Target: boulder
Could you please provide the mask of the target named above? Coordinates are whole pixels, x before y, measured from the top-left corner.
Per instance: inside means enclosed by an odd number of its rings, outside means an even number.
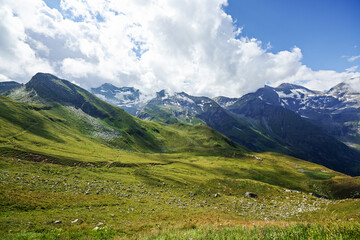
[[[245,195],[245,197],[256,198],[258,198],[258,195],[254,193],[250,192],[246,192]]]

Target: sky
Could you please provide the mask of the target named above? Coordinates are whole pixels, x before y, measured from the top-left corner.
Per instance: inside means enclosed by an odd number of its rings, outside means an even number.
[[[238,97],[262,87],[266,84],[273,86],[286,82],[303,85],[315,90],[326,90],[342,81],[359,82],[360,48],[360,2],[355,0],[296,0],[290,1],[282,0],[91,0],[0,0],[0,81],[13,80],[25,83],[37,72],[49,72],[86,88],[97,87],[106,82],[119,86],[133,86],[148,94],[163,89],[176,92],[183,91],[193,95]]]
[[[229,6],[225,8],[225,11],[237,20],[237,26],[243,28],[243,34],[250,37],[254,37],[261,40],[265,44],[270,43],[272,47],[270,51],[275,52],[290,49],[295,46],[301,48],[303,54],[302,63],[310,67],[314,70],[322,70],[326,69],[330,70],[343,71],[354,66],[354,61],[349,61],[349,58],[360,55],[360,1],[356,0],[279,0],[229,0]]]

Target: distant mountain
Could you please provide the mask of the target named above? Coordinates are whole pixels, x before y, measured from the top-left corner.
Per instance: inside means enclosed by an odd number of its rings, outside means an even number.
[[[220,97],[216,97],[212,99],[221,106],[221,107],[226,108],[234,103],[238,100],[240,99],[238,98],[230,98],[223,96],[218,96]]]
[[[254,151],[274,151],[290,155],[321,164],[334,169],[355,175],[359,172],[360,160],[359,153],[349,148],[337,139],[354,146],[360,146],[359,127],[359,108],[358,93],[354,91],[345,83],[340,84],[326,92],[314,91],[298,85],[285,83],[276,88],[265,86],[254,93],[250,93],[240,98],[228,98],[223,96],[212,99],[205,97],[195,97],[183,92],[175,93],[170,93],[164,90],[157,93],[155,98],[142,102],[141,107],[137,105],[139,101],[136,89],[118,88],[108,84],[102,86],[96,90],[96,94],[101,94],[105,100],[119,106],[136,106],[132,109],[124,108],[138,117],[145,120],[169,124],[180,123],[195,125],[201,124],[211,127],[238,143]]]
[[[185,123],[193,125],[204,124],[211,127],[240,144],[254,151],[276,151],[286,153],[288,152],[282,145],[263,135],[258,131],[252,127],[252,123],[247,122],[228,111],[223,108],[212,99],[205,97],[195,97],[183,92],[171,94],[163,90],[158,92],[156,97],[148,102],[143,108],[138,115],[139,118],[146,120],[169,124],[180,123]]]
[[[213,100],[206,97],[195,97],[183,92],[171,94],[165,91],[158,92],[156,97],[148,102],[139,113],[138,117],[143,119],[170,124],[174,123],[205,124],[213,128],[242,145],[254,151],[275,151],[290,155],[321,164],[331,168],[351,174],[357,174],[360,163],[360,154],[339,141],[316,124],[312,120],[300,115],[299,111],[303,110],[303,100],[322,93],[309,90],[303,87],[289,84],[283,84],[277,88],[265,87],[254,93],[248,94],[240,98],[234,98],[218,97]]]
[[[314,124],[318,126],[331,135],[351,145],[360,147],[360,93],[353,90],[349,84],[343,82],[334,87],[327,92],[323,92],[310,90],[304,87],[291,84],[281,84],[278,88],[266,87],[254,93],[257,97],[267,103],[277,106],[281,106],[294,112],[305,118],[309,119]]]
[[[14,88],[22,86],[23,85],[19,83],[14,81],[8,81],[4,82],[0,82],[0,93],[2,93],[10,90]]]
[[[79,142],[82,136],[115,148],[145,152],[184,152],[195,151],[199,153],[211,151],[215,154],[222,154],[226,152],[237,153],[247,152],[244,148],[207,126],[191,126],[187,125],[165,126],[155,123],[146,122],[132,116],[120,108],[110,105],[84,89],[68,81],[46,73],[38,73],[24,86],[9,91],[6,95],[15,100],[29,104],[12,110],[4,108],[3,112],[11,112],[14,114],[1,114],[1,117],[5,118],[24,129],[36,135],[47,131],[54,132],[52,139],[56,139],[60,142],[65,141],[55,137],[62,134],[58,129],[64,129],[72,134],[67,137]],[[23,117],[20,109],[24,109],[31,117]],[[42,129],[45,117],[48,129]]]
[[[136,116],[140,109],[142,108],[146,101],[146,97],[139,90],[132,87],[120,87],[120,88],[108,83],[106,83],[97,88],[91,88],[91,92],[101,99],[115,106],[122,108],[129,113]]]
[[[253,126],[265,135],[281,144],[290,151],[287,154],[326,166],[339,171],[348,173],[356,176],[360,170],[360,152],[350,148],[332,136],[308,119],[300,116],[299,114],[284,107],[283,99],[279,98],[277,93],[271,87],[264,87],[253,93],[248,94],[242,97],[236,102],[226,109],[249,122],[253,122]],[[291,99],[288,99],[288,106],[295,106],[289,104]],[[287,95],[295,94],[293,90]],[[306,89],[296,89],[302,92]]]
[[[170,124],[173,123],[187,123],[195,125],[201,123],[205,124],[205,122],[198,116],[209,108],[218,106],[217,104],[210,99],[203,97],[194,97],[187,94],[183,92],[179,93],[170,94],[164,90],[156,93],[156,97],[150,100],[139,113],[137,116],[142,119],[153,121],[161,122]]]

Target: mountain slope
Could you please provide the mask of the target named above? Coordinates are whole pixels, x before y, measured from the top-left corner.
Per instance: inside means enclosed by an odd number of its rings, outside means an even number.
[[[264,101],[271,102],[275,105],[280,105],[302,116],[311,120],[315,124],[331,135],[353,146],[360,146],[360,93],[354,90],[347,82],[343,82],[326,92],[313,91],[303,87],[291,84],[283,84],[276,88],[265,87],[274,94],[270,98],[269,94],[258,96],[264,99]]]
[[[272,97],[274,94],[271,89],[266,88],[260,89],[255,93],[248,94],[241,98],[235,103],[227,108],[228,110],[236,114],[254,122],[256,124],[256,128],[264,134],[277,141],[287,148],[286,154],[290,155],[320,164],[339,171],[354,175],[358,175],[360,170],[360,153],[348,147],[316,126],[306,119],[291,111],[276,104],[277,99]],[[262,99],[258,96],[268,96]]]
[[[0,93],[2,93],[10,90],[14,88],[22,86],[23,85],[14,81],[8,81],[6,82],[0,82]]]
[[[123,87],[119,88],[109,83],[106,83],[97,88],[91,88],[91,93],[92,93],[101,99],[115,106],[122,108],[127,112],[135,116],[136,116],[139,111],[145,103],[146,100],[143,98],[147,98],[139,90],[132,87]]]
[[[149,101],[140,112],[138,115],[139,118],[147,120],[170,124],[177,123],[185,123],[194,125],[199,124],[205,124],[225,135],[234,141],[254,151],[273,151],[286,152],[286,149],[275,141],[265,136],[260,132],[252,127],[251,123],[245,121],[219,106],[216,102],[206,97],[194,97],[183,92],[179,93],[170,94],[163,90],[157,93],[157,97]]]
[[[163,143],[168,149],[172,149],[172,153],[149,153],[129,151],[125,151],[104,143],[101,139],[84,134],[73,121],[80,122],[76,117],[72,119],[65,115],[58,116],[66,112],[47,105],[28,104],[15,101],[0,95],[0,159],[12,159],[23,161],[27,164],[37,163],[58,165],[67,168],[88,168],[88,171],[100,174],[92,168],[104,168],[113,171],[107,168],[135,168],[136,171],[124,172],[117,170],[109,178],[117,178],[119,174],[124,177],[133,173],[139,180],[156,185],[160,182],[167,181],[177,185],[183,185],[182,181],[194,184],[201,182],[206,183],[212,178],[231,186],[235,183],[225,178],[234,179],[255,180],[250,185],[256,185],[260,182],[283,187],[335,197],[357,196],[358,184],[351,185],[352,182],[357,180],[315,164],[276,153],[265,153],[257,154],[246,151],[212,129],[205,126],[194,126],[178,124],[171,126],[162,126],[156,123],[148,123],[162,132],[158,137],[163,137]],[[348,187],[351,191],[341,192],[335,184]],[[329,189],[339,191],[336,196]],[[56,168],[49,166],[42,169]],[[210,185],[209,192],[214,187]],[[344,181],[342,185],[338,180]],[[313,187],[316,182],[317,188]],[[150,166],[160,166],[155,168]],[[270,190],[265,188],[265,192]],[[233,193],[229,192],[229,196]]]
[[[0,96],[0,224],[0,232],[5,239],[82,239],[143,238],[162,229],[173,232],[179,230],[207,226],[218,229],[222,225],[250,223],[264,233],[263,224],[276,226],[301,222],[332,222],[351,223],[360,221],[359,213],[360,178],[354,178],[319,165],[277,153],[257,153],[249,152],[209,127],[201,125],[177,124],[167,125],[139,120],[119,109],[103,102],[84,90],[51,75],[39,75],[32,79],[31,84],[8,93],[27,103],[17,101],[5,96]],[[340,231],[346,231],[352,238],[359,224],[343,228],[335,228],[333,237],[341,236]],[[154,141],[146,144],[128,131],[138,131],[146,139],[152,136]],[[209,106],[210,112],[229,113],[216,105]],[[38,76],[42,85],[38,89]],[[300,232],[297,227],[291,234]],[[49,90],[53,94],[42,94]],[[88,111],[96,107],[98,111]],[[285,238],[292,236],[286,232]]]
[[[360,220],[358,212],[360,204],[359,199],[335,200],[339,198],[355,198],[360,196],[360,180],[331,170],[319,165],[279,154],[269,153],[247,153],[228,147],[218,148],[213,143],[227,143],[215,137],[220,136],[208,127],[177,124],[171,129],[156,123],[149,123],[161,132],[166,130],[168,135],[162,135],[168,148],[182,150],[175,153],[147,153],[120,150],[105,144],[97,138],[88,137],[82,133],[65,113],[53,106],[21,103],[0,95],[0,212],[0,228],[5,239],[61,238],[98,239],[122,237],[143,238],[147,233],[159,231],[159,227],[165,226],[167,230],[175,232],[177,228],[186,229],[207,225],[217,227],[221,224],[261,223],[272,224],[291,224],[297,221],[324,221],[324,216],[331,216],[330,221],[338,220],[355,222]],[[245,196],[247,192],[257,194],[256,199]],[[190,140],[188,149],[184,148],[183,140]],[[200,148],[189,152],[194,146]],[[325,197],[336,198],[329,200]]]
[[[253,151],[273,151],[291,155],[310,161],[322,164],[326,166],[349,174],[356,175],[360,174],[360,154],[356,151],[352,150],[311,122],[283,106],[286,99],[281,99],[276,91],[270,87],[265,87],[254,93],[248,94],[238,99],[229,99],[224,97],[214,98],[228,109],[223,108],[213,100],[205,97],[196,97],[183,93],[168,94],[164,91],[159,92],[155,98],[148,102],[138,116],[143,119],[166,123],[173,123],[180,122],[192,124],[205,124],[217,130],[231,139]],[[284,94],[295,95],[291,90],[298,87],[294,85],[285,84],[279,87]],[[298,91],[311,94],[318,93],[301,87]],[[297,105],[288,99],[288,107]]]
[[[241,147],[215,131],[205,126],[201,126],[196,129],[186,126],[168,127],[155,123],[142,121],[132,116],[121,109],[113,106],[99,99],[85,90],[65,80],[56,77],[50,74],[38,73],[23,87],[10,92],[8,96],[24,102],[31,103],[35,110],[40,109],[36,114],[51,114],[50,119],[61,119],[57,124],[64,125],[73,129],[85,136],[90,137],[105,144],[121,149],[125,149],[138,151],[155,152],[192,151],[207,151],[209,146],[213,146],[214,152],[228,147],[228,150],[243,151]],[[18,109],[16,114],[2,116],[5,118],[13,116],[12,121],[17,121],[16,116],[21,114],[22,110]],[[18,124],[26,130],[28,127],[25,118]],[[21,109],[26,109],[29,107],[25,105]]]

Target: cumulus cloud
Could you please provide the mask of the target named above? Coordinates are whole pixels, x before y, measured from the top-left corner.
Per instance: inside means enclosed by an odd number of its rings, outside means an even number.
[[[353,78],[347,81],[347,82],[350,86],[355,92],[360,92],[360,77],[355,77],[357,78]]]
[[[268,48],[263,49],[261,40],[245,37],[236,26],[233,18],[224,12],[223,6],[227,4],[227,0],[181,0],[177,1],[159,0],[155,1],[139,0],[61,0],[59,9],[51,9],[41,0],[0,0],[0,27],[2,34],[0,38],[0,75],[26,82],[36,71],[48,71],[75,82],[86,88],[95,87],[105,82],[109,82],[119,86],[135,86],[146,92],[152,92],[164,89],[175,91],[185,91],[191,94],[213,96],[221,95],[230,96],[239,96],[263,86],[266,82],[275,85],[285,82],[298,83],[321,90],[331,87],[339,82],[359,76],[355,69],[341,73],[333,71],[314,71],[301,63],[302,57],[301,49],[295,48],[274,53],[268,52]]]
[[[13,79],[24,76],[30,76],[39,71],[43,71],[52,72],[52,66],[47,60],[37,56],[37,50],[42,51],[46,48],[41,43],[33,41],[26,33],[26,29],[22,20],[11,8],[11,6],[1,4],[0,9],[0,74]],[[30,46],[29,42],[33,42],[34,48]]]

